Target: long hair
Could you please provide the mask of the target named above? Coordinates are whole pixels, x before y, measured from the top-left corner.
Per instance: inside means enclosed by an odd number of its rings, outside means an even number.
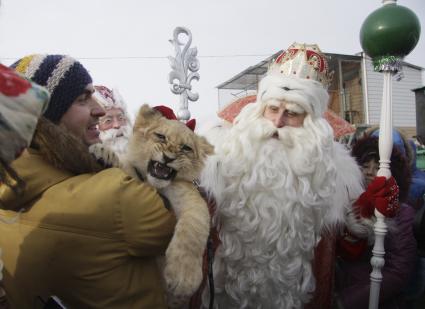
[[[395,179],[399,187],[399,198],[400,202],[406,202],[411,180],[411,172],[408,161],[407,157],[400,152],[396,146],[393,146],[391,157],[390,169],[392,175]],[[355,159],[360,166],[372,159],[379,163],[379,141],[377,137],[367,136],[357,141],[357,142],[352,149],[352,154]]]

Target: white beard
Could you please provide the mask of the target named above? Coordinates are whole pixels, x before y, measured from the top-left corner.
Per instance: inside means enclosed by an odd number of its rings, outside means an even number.
[[[315,247],[320,239],[320,234],[324,225],[325,214],[330,207],[335,188],[336,170],[331,158],[332,150],[332,131],[324,119],[319,119],[314,122],[307,116],[303,129],[286,127],[278,130],[279,139],[271,137],[277,129],[268,121],[262,118],[246,121],[241,121],[231,128],[225,140],[215,146],[216,155],[211,156],[201,178],[201,185],[215,197],[217,205],[215,222],[218,226],[221,243],[217,250],[214,261],[215,303],[218,308],[301,308],[310,298],[315,288],[315,281],[311,266]],[[204,295],[204,304],[208,304],[208,295]]]
[[[112,128],[104,131],[100,131],[100,135],[99,136],[103,144],[113,151],[121,159],[125,155],[127,151],[127,147],[129,139],[131,132],[130,126],[122,126],[118,129]]]

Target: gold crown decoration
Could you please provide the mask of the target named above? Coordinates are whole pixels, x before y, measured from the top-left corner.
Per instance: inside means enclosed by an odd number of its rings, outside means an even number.
[[[325,89],[327,89],[332,80],[334,72],[329,72],[328,62],[326,56],[324,55],[316,44],[300,44],[295,42],[285,51],[276,58],[270,66],[270,70],[278,70],[283,75],[289,77],[296,77],[298,78],[314,80],[321,83]]]

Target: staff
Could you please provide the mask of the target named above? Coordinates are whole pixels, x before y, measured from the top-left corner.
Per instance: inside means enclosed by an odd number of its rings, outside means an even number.
[[[368,16],[361,27],[360,35],[360,39],[363,50],[372,58],[374,70],[384,74],[383,97],[381,112],[379,138],[379,144],[380,166],[377,176],[384,176],[388,179],[391,175],[390,168],[390,158],[393,146],[392,135],[392,76],[396,75],[398,81],[401,79],[401,64],[403,57],[409,54],[417,44],[420,36],[420,24],[416,15],[409,9],[405,7],[397,5],[396,0],[383,0],[383,5]],[[373,256],[371,260],[371,264],[373,268],[371,274],[371,285],[369,301],[369,309],[378,309],[380,286],[382,279],[381,269],[385,264],[384,256],[385,252],[384,245],[384,239],[387,232],[387,227],[385,223],[384,217],[379,211],[375,209],[375,215],[377,220],[374,226],[375,236],[375,243],[373,249]]]

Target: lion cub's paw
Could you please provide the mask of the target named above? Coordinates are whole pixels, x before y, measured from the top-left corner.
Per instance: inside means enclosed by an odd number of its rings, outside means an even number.
[[[100,164],[106,167],[119,167],[120,165],[120,161],[118,157],[113,151],[113,150],[106,146],[101,143],[97,143],[90,146],[89,147],[89,151],[95,158]]]
[[[177,299],[180,297],[184,298],[192,296],[199,287],[202,281],[202,255],[197,257],[189,255],[188,253],[181,252],[181,249],[173,250],[172,246],[167,249],[166,256],[166,260],[164,272],[164,276],[168,291]]]

